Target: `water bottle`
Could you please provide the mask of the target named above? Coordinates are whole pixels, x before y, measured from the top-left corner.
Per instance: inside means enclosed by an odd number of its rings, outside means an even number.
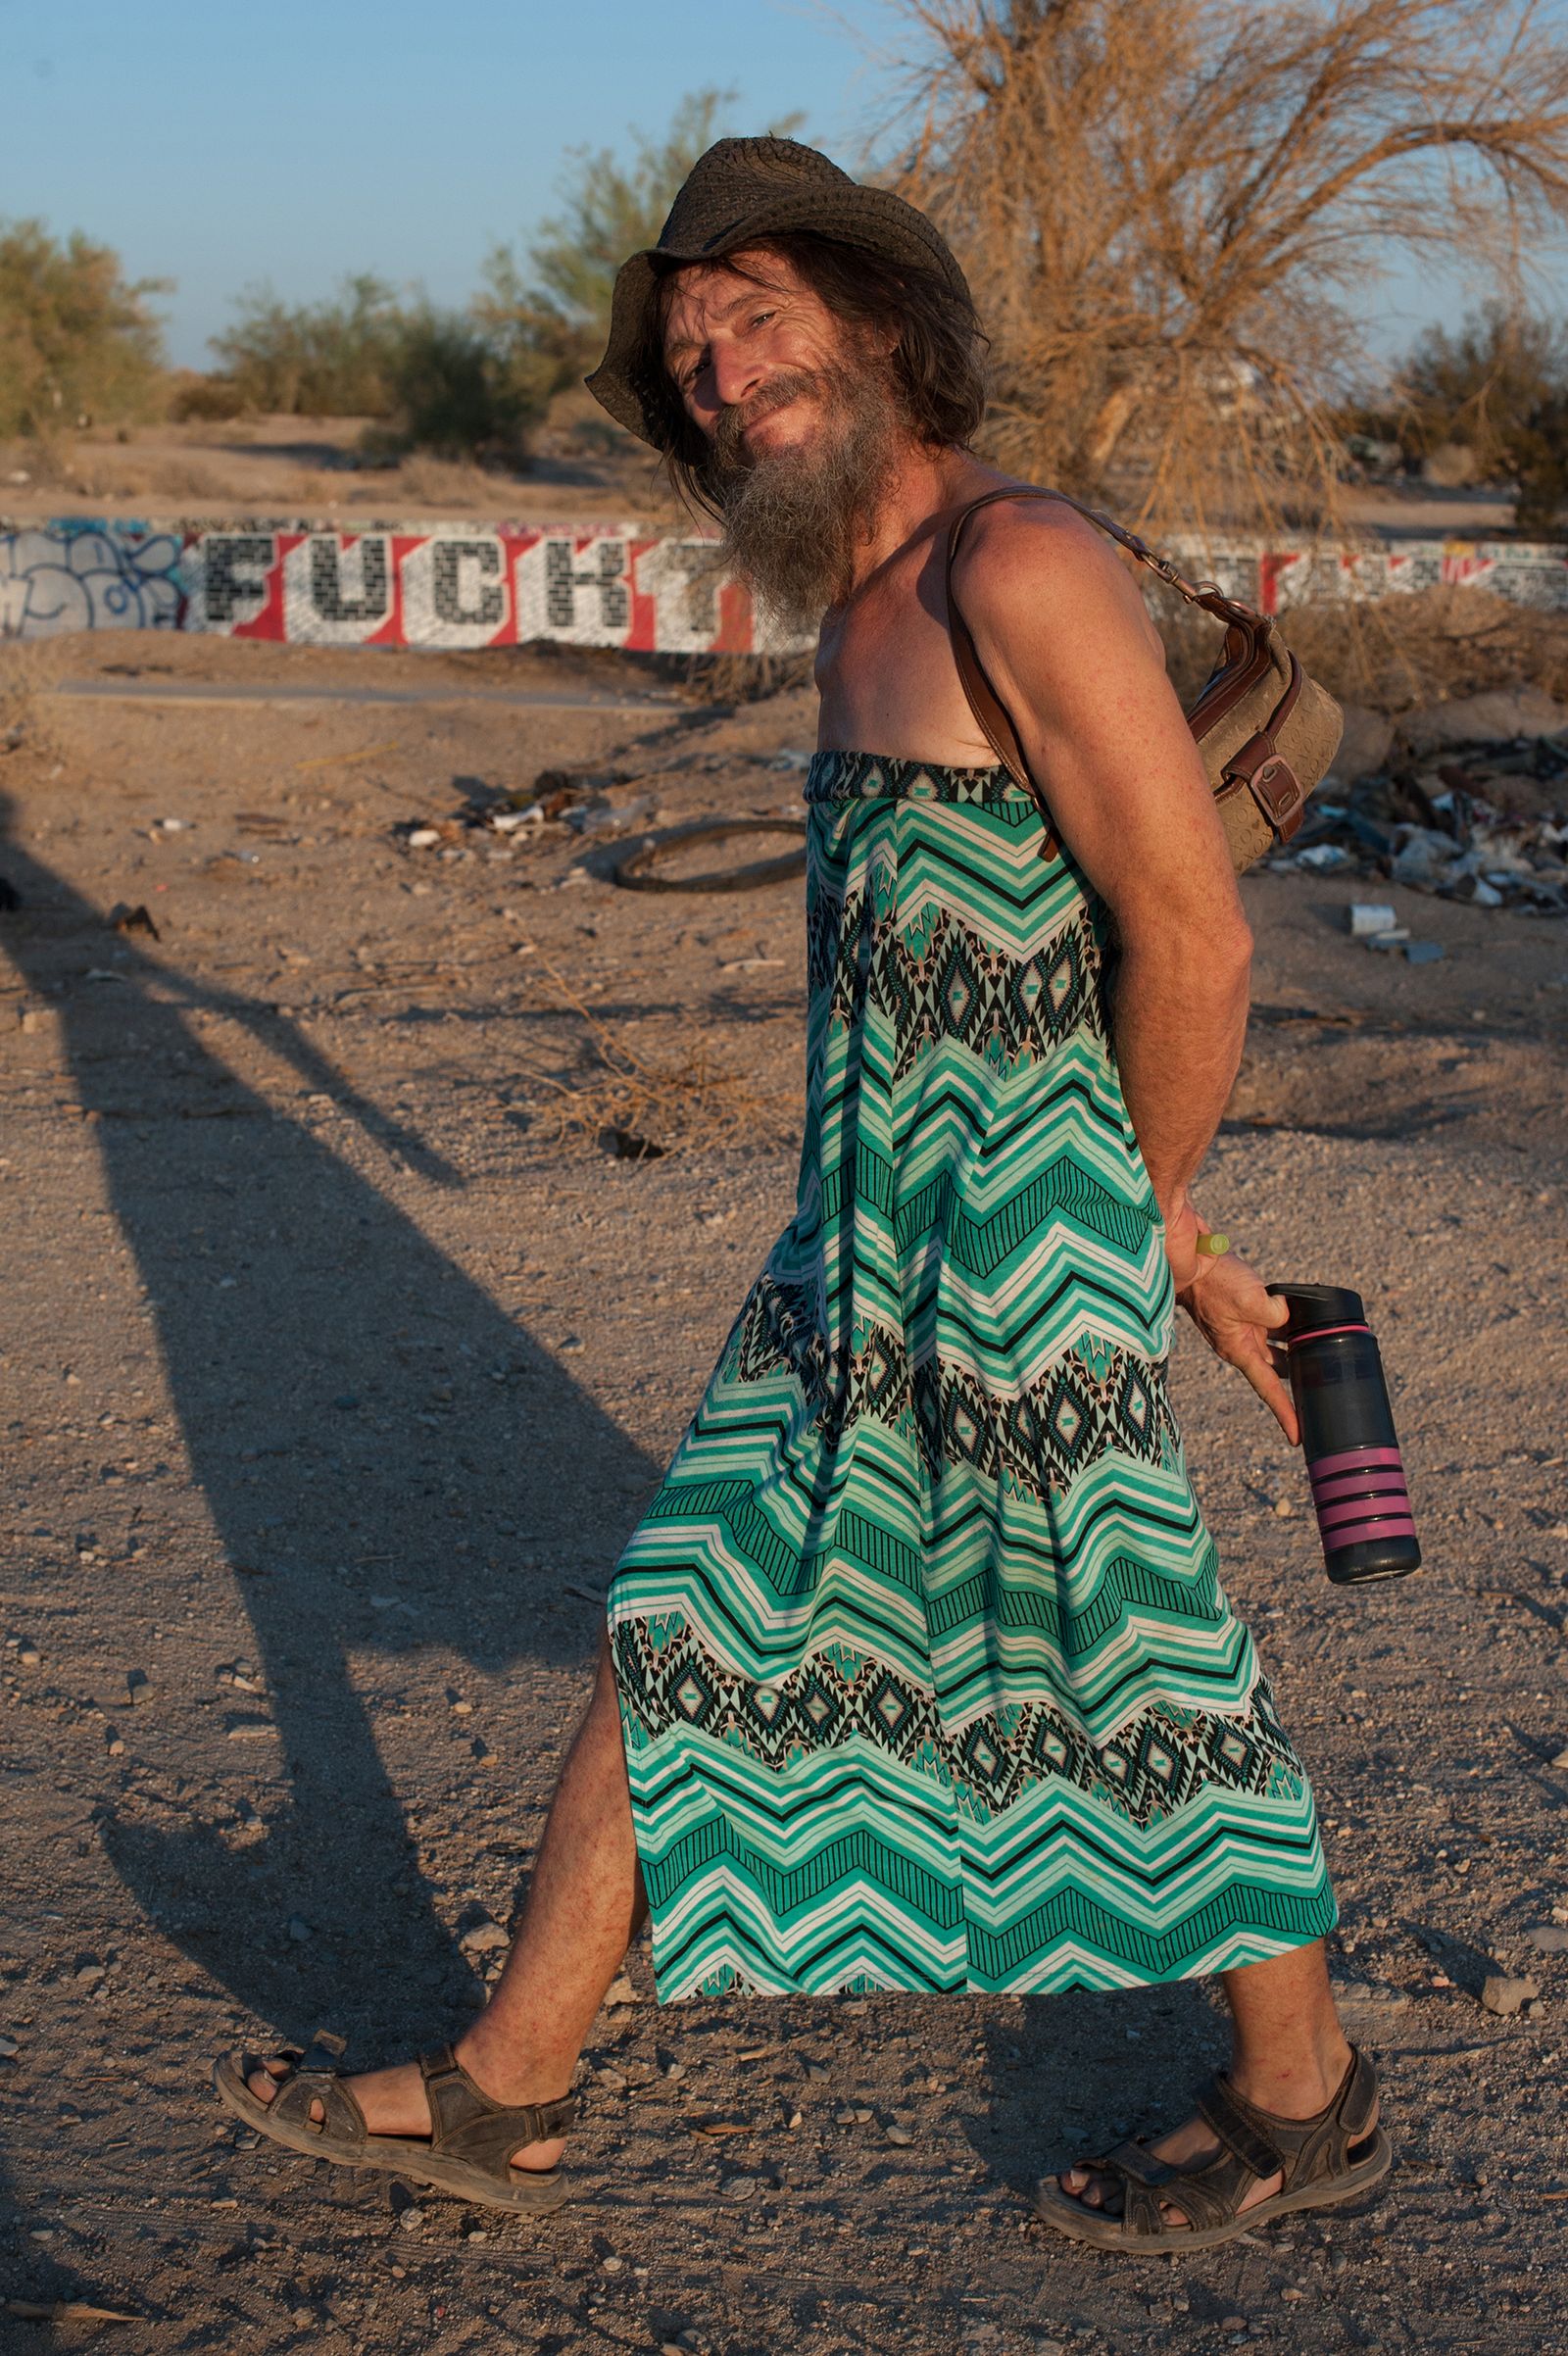
[[[1266,1290],[1289,1303],[1290,1321],[1270,1334],[1271,1345],[1285,1355],[1330,1581],[1343,1584],[1405,1575],[1420,1567],[1421,1557],[1379,1351],[1359,1295],[1346,1288],[1305,1284],[1270,1284]]]

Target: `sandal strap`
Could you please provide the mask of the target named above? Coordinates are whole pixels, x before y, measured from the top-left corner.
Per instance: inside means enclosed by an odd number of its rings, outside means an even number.
[[[1263,2180],[1285,2168],[1287,2157],[1269,2131],[1278,2123],[1245,2103],[1217,2071],[1200,2090],[1197,2106],[1200,2115],[1225,2148],[1241,2161],[1255,2179]]]
[[[1352,2043],[1348,2065],[1332,2098],[1317,2115],[1293,2120],[1264,2112],[1216,2077],[1200,2107],[1213,2128],[1230,2142],[1237,2128],[1250,2132],[1276,2153],[1267,2173],[1282,2170],[1285,2189],[1290,2190],[1336,2177],[1348,2169],[1350,2147],[1369,2134],[1377,2100],[1376,2071],[1367,2056]],[[1210,2109],[1208,2097],[1217,2090],[1219,2098]],[[1215,2112],[1225,2117],[1221,2127]]]
[[[431,2150],[506,2176],[512,2153],[529,2143],[556,2139],[566,2135],[576,2116],[576,2101],[570,2094],[543,2104],[509,2106],[498,2103],[480,2089],[458,2059],[451,2043],[419,2056],[419,2066],[431,2116]]]
[[[360,2149],[370,2133],[358,2102],[336,2068],[308,2068],[303,2061],[281,2082],[269,2106],[270,2116]],[[315,2101],[321,2103],[323,2117],[318,2121],[310,2115]]]
[[[1137,2142],[1126,2142],[1091,2165],[1112,2171],[1120,2180],[1122,2197],[1121,2230],[1125,2235],[1167,2238],[1173,2245],[1190,2232],[1226,2222],[1236,2213],[1251,2174],[1227,2151],[1193,2168],[1160,2162]],[[1180,2209],[1186,2224],[1173,2224],[1161,2214],[1165,2200]]]

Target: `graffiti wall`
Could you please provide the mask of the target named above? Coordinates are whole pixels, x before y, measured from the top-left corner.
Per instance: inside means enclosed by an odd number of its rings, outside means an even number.
[[[246,524],[184,530],[125,522],[69,521],[0,531],[0,638],[28,638],[113,627],[182,629],[328,646],[368,645],[468,649],[540,641],[661,652],[782,651],[786,644],[759,628],[745,592],[718,572],[711,540],[663,538],[631,524],[574,530],[515,524],[341,532]],[[1207,559],[1223,589],[1271,613],[1322,596],[1366,599],[1443,584],[1477,585],[1540,610],[1568,611],[1568,550],[1507,543],[1418,542],[1370,554],[1235,550]],[[1172,549],[1190,566],[1203,564],[1200,551]]]

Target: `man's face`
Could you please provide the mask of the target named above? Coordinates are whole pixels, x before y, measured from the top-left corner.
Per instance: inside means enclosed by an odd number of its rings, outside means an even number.
[[[735,257],[751,275],[723,264],[694,266],[680,275],[665,324],[664,360],[689,415],[702,433],[741,464],[805,444],[823,424],[826,387],[822,379],[854,363],[857,338],[801,276],[788,256],[743,248]]]
[[[737,254],[753,276],[725,264],[692,266],[676,279],[663,336],[665,364],[693,421],[710,445],[703,476],[724,518],[726,556],[765,608],[791,630],[805,633],[851,591],[859,551],[872,533],[879,510],[912,443],[910,419],[890,362],[896,336],[844,320],[807,284],[789,258],[760,248]]]

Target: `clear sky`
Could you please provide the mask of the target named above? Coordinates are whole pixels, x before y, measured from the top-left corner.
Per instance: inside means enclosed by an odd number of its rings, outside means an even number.
[[[737,91],[724,127],[749,132],[799,109],[803,134],[852,169],[880,89],[861,43],[887,36],[890,19],[875,0],[518,0],[489,8],[422,0],[0,0],[0,86],[7,100],[0,155],[0,216],[41,216],[58,234],[78,227],[120,251],[129,274],[176,280],[165,304],[171,356],[178,365],[208,366],[206,339],[225,323],[236,292],[266,278],[291,302],[326,295],[347,272],[366,270],[456,304],[474,290],[484,255],[500,240],[522,239],[549,210],[567,150],[623,143],[629,125],[662,132],[683,94],[708,84]],[[1405,270],[1368,306],[1368,343],[1388,352],[1433,315],[1456,312],[1464,297],[1450,282],[1425,285]]]

